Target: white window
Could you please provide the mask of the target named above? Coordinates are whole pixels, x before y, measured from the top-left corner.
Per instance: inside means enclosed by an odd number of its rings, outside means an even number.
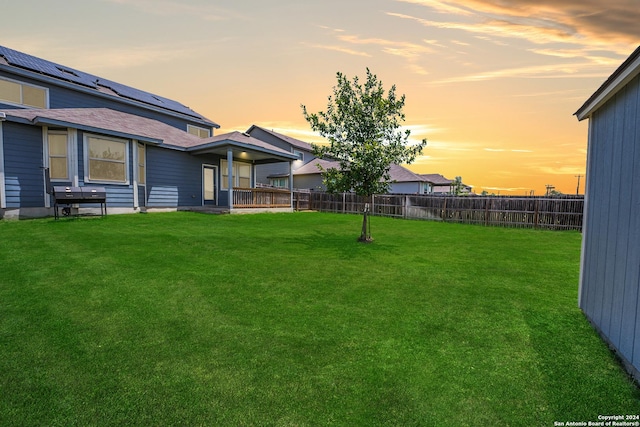
[[[245,188],[251,188],[251,174],[252,168],[251,164],[240,162],[233,162],[232,171],[233,175],[232,180],[234,187]],[[228,189],[228,162],[225,160],[221,160],[222,178],[222,182],[221,189]]]
[[[297,156],[299,161],[304,161],[304,153],[301,151],[293,149],[293,154]]]
[[[12,104],[41,108],[47,108],[48,90],[44,88],[16,81],[0,78],[0,102],[6,102]]]
[[[280,188],[288,188],[289,182],[289,178],[287,177],[281,177],[279,178],[270,178],[270,183],[273,187]]]
[[[211,136],[210,129],[206,128],[199,127],[188,124],[187,127],[187,132],[194,135],[198,136],[201,138],[207,138]]]
[[[57,131],[51,130],[47,132],[47,150],[50,180],[71,181],[70,177],[68,135],[66,131]]]
[[[145,185],[146,181],[146,164],[145,149],[145,145],[141,143],[137,143],[137,160],[138,166],[137,164],[138,171],[137,182],[141,185]]]
[[[128,166],[129,162],[128,147],[128,141],[100,136],[92,135],[85,135],[84,142],[85,164],[85,181],[90,182],[103,182],[129,184],[129,179]]]

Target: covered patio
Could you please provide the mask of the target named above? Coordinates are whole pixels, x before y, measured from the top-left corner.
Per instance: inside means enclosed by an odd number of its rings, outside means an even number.
[[[218,205],[227,207],[230,212],[257,211],[293,211],[293,201],[292,162],[298,159],[296,155],[240,132],[232,132],[210,138],[203,144],[187,149],[190,153],[197,156],[213,154],[220,157],[220,179]],[[274,163],[289,162],[289,189],[260,187],[256,187],[255,178],[255,165]],[[250,174],[245,173],[250,167]]]

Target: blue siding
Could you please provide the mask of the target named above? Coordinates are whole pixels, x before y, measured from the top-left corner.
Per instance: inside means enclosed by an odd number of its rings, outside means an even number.
[[[219,165],[219,158],[206,156],[194,156],[187,153],[150,146],[147,146],[147,187],[148,207],[202,206],[202,164]],[[221,197],[223,192],[219,192]]]
[[[4,147],[6,200],[8,208],[29,207],[44,207],[44,195],[43,152],[42,133],[41,128],[6,122],[3,125]]]
[[[636,370],[640,370],[640,319],[638,315],[640,276],[640,219],[637,214],[640,209],[640,196],[637,190],[640,185],[640,118],[638,113],[640,98],[640,78],[636,77],[603,106],[592,114],[590,126],[587,202],[580,306],[588,317],[625,360],[633,365]]]

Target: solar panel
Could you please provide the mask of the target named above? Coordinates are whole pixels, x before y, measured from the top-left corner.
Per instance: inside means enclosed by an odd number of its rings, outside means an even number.
[[[20,52],[1,46],[0,47],[0,55],[4,57],[9,65],[15,66],[52,77],[81,85],[98,90],[98,84],[109,88],[121,97],[180,113],[208,121],[207,119],[189,108],[175,101],[162,97],[115,82],[100,78],[94,75],[67,67]]]

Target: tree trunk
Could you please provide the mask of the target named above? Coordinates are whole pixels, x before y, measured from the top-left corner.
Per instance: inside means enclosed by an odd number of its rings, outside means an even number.
[[[366,243],[372,242],[373,240],[371,237],[369,230],[368,216],[369,212],[369,203],[365,203],[365,207],[363,211],[363,220],[361,234],[358,240],[358,241]]]

